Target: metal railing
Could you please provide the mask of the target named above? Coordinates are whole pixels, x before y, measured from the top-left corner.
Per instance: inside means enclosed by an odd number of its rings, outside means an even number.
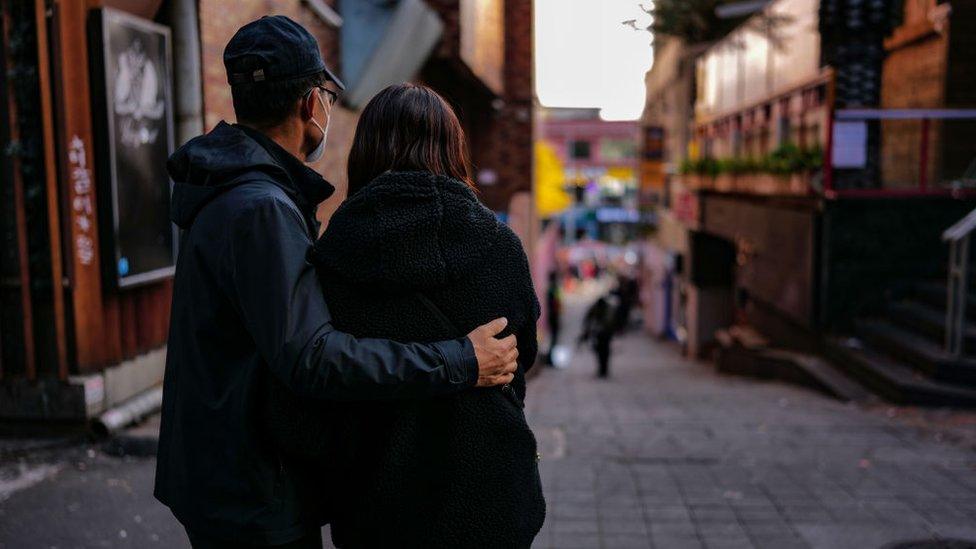
[[[933,162],[933,148],[940,146],[936,140],[934,132],[947,131],[949,123],[958,129],[960,124],[966,124],[965,136],[976,135],[976,118],[976,109],[932,109],[866,108],[862,109],[837,109],[830,114],[824,168],[824,192],[829,197],[869,198],[876,197],[904,197],[938,195],[951,195],[974,192],[974,181],[958,177],[959,173],[945,174],[945,180],[932,180],[930,172]],[[886,180],[892,174],[879,174],[878,187],[845,189],[835,187],[835,171],[846,167],[837,165],[841,148],[848,148],[850,144],[838,142],[838,137],[846,133],[836,131],[845,123],[849,129],[859,124],[864,126],[859,133],[863,139],[858,148],[864,149],[862,154],[865,168],[871,155],[866,151],[868,131],[867,124],[871,124],[879,150],[874,153],[889,161],[898,160],[899,165],[890,171],[914,180],[900,183]],[[917,142],[917,150],[884,150],[886,142],[902,141]],[[917,124],[917,128],[909,128],[904,124]],[[938,129],[933,128],[933,123],[939,124]]]
[[[950,254],[948,270],[946,327],[945,332],[945,351],[954,357],[959,358],[963,355],[965,348],[965,321],[968,296],[968,280],[970,236],[976,228],[976,209],[945,231],[942,236],[943,240],[949,242]]]

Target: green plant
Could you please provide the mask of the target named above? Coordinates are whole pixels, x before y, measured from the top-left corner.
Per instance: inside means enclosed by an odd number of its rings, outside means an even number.
[[[731,157],[719,159],[705,158],[692,160],[688,159],[684,160],[678,169],[681,174],[693,174],[713,177],[720,174],[742,175],[746,174],[767,173],[777,175],[789,175],[814,171],[821,168],[823,164],[823,151],[819,145],[809,149],[802,149],[790,143],[786,143],[768,154],[759,158],[745,157]]]
[[[731,157],[719,161],[719,172],[735,175],[739,175],[760,172],[760,166],[758,161],[750,157],[740,158],[742,157]]]
[[[824,159],[823,155],[823,151],[819,144],[814,147],[805,151],[804,152],[804,164],[806,169],[810,171],[821,169],[823,166]]]
[[[763,171],[779,175],[787,175],[811,171],[822,168],[823,156],[822,149],[818,146],[808,149],[802,149],[791,143],[785,143],[770,153],[765,159]]]
[[[679,172],[684,175],[692,174],[696,175],[713,177],[719,173],[719,169],[720,161],[710,158],[702,158],[698,159],[685,159],[679,168]]]
[[[724,6],[733,7],[737,4],[741,4],[741,0],[655,0],[645,7],[643,3],[639,4],[640,9],[651,17],[652,23],[644,29],[653,35],[655,41],[669,37],[680,39],[690,44],[696,44],[712,42],[720,39],[741,25],[748,27],[753,31],[762,34],[768,38],[775,48],[781,48],[785,43],[783,33],[789,23],[794,19],[790,16],[765,10],[755,12],[721,12]],[[639,30],[636,19],[623,21],[623,24]]]
[[[741,22],[743,18],[727,19],[720,18],[716,13],[716,7],[729,2],[721,0],[657,0],[652,3],[650,8],[642,9],[653,17],[653,21],[648,30],[656,36],[669,36],[678,37],[690,43],[709,42],[725,35]]]

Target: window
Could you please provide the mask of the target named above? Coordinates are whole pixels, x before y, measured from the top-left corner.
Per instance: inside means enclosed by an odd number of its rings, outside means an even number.
[[[569,147],[569,155],[571,159],[578,160],[587,160],[591,158],[591,145],[589,141],[577,141],[575,140],[570,142]]]
[[[637,148],[637,143],[635,139],[618,139],[606,138],[601,141],[601,159],[605,161],[615,161],[628,160],[636,158]]]

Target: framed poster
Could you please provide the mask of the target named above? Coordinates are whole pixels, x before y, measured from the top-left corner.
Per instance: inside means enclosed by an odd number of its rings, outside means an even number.
[[[166,162],[174,147],[171,45],[171,31],[165,26],[110,8],[101,8],[92,12],[90,23],[92,71],[93,110],[96,121],[96,155],[99,172],[98,202],[102,258],[105,281],[110,287],[121,288],[147,283],[171,276],[175,270],[176,230],[170,219],[171,182],[166,169]]]

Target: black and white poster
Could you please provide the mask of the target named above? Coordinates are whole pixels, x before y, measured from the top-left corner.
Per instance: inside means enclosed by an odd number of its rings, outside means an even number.
[[[92,14],[93,90],[98,133],[99,187],[99,222],[107,283],[117,287],[133,286],[171,276],[175,266],[175,230],[169,219],[171,183],[166,170],[166,162],[173,149],[174,138],[172,92],[171,36],[168,27],[109,8],[102,8]]]

